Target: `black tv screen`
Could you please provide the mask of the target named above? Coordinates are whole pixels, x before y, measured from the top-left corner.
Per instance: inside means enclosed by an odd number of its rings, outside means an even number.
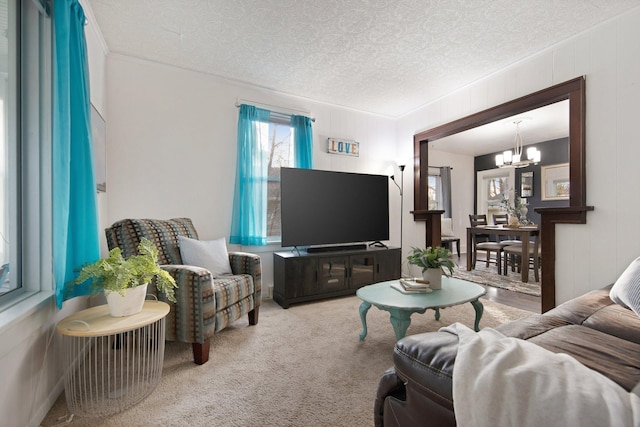
[[[301,246],[324,245],[389,240],[389,177],[382,175],[375,175],[295,168],[281,168],[281,206],[282,246]]]

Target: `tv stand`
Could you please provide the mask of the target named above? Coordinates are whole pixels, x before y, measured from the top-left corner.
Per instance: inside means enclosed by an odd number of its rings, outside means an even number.
[[[362,244],[339,245],[333,246],[323,246],[307,247],[307,253],[313,253],[334,252],[356,250],[362,250],[367,248],[366,244],[362,243]]]
[[[296,252],[290,251],[274,252],[274,288],[273,299],[284,308],[288,308],[291,303],[295,303],[355,294],[358,288],[374,283],[396,279],[400,278],[401,260],[401,249],[396,247],[368,247],[364,244],[358,245],[358,249],[345,249],[341,245],[337,251],[326,251],[314,252],[309,250]]]

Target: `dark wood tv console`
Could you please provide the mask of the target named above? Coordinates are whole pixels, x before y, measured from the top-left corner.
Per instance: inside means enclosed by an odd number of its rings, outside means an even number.
[[[400,277],[401,271],[401,249],[396,247],[383,248],[375,247],[359,250],[345,250],[330,252],[309,253],[305,251],[283,251],[274,253],[274,286],[273,299],[284,308],[288,308],[290,304],[352,294],[360,287],[378,282],[396,279]]]

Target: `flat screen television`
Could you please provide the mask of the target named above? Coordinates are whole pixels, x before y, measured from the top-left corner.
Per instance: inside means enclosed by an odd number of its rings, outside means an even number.
[[[281,208],[282,246],[338,245],[347,243],[383,241],[389,239],[389,180],[387,176],[308,169],[290,168],[281,168]]]

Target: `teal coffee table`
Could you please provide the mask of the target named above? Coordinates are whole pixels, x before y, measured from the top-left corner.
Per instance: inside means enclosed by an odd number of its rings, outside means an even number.
[[[474,327],[475,331],[479,331],[479,323],[483,313],[483,306],[479,299],[486,292],[483,287],[471,282],[449,277],[442,277],[442,288],[425,294],[404,294],[391,287],[392,283],[398,282],[397,280],[378,283],[360,288],[356,294],[363,301],[359,308],[363,329],[360,335],[360,340],[364,340],[367,334],[366,316],[369,309],[373,305],[390,313],[390,321],[398,340],[404,337],[411,322],[410,317],[413,313],[423,313],[428,309],[435,309],[435,319],[440,320],[440,309],[470,302],[474,308],[476,313]]]

